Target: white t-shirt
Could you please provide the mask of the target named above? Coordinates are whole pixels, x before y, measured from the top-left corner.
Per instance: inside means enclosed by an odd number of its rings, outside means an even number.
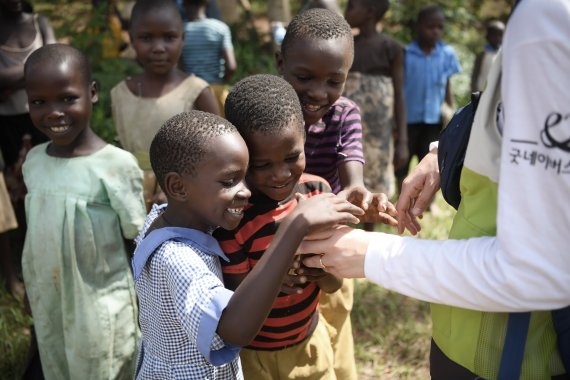
[[[509,22],[503,46],[502,93],[505,116],[500,173],[498,203],[497,236],[459,240],[433,241],[380,234],[370,243],[365,262],[366,277],[384,287],[417,298],[432,302],[485,311],[523,311],[561,308],[570,304],[570,0],[525,0],[520,3]],[[513,160],[516,152],[527,155],[525,159]]]

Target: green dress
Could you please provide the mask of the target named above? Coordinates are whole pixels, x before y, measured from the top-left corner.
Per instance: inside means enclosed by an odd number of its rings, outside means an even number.
[[[24,279],[32,310],[45,379],[131,379],[134,372],[134,358],[138,335],[136,302],[133,281],[123,239],[133,239],[144,223],[145,209],[142,196],[142,174],[135,159],[130,153],[109,145],[88,156],[69,158],[58,158],[46,155],[47,142],[30,150],[23,168],[24,178],[28,191],[25,203],[28,226],[22,261]]]

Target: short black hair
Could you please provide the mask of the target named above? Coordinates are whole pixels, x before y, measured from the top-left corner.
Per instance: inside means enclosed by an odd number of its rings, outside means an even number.
[[[30,70],[39,65],[45,65],[49,63],[62,63],[72,61],[77,64],[76,65],[75,69],[80,71],[81,75],[85,82],[86,87],[90,85],[92,81],[91,67],[88,58],[79,50],[69,45],[63,44],[48,44],[34,51],[27,59],[24,66],[24,76],[27,77]]]
[[[259,74],[247,77],[238,82],[232,89],[226,99],[225,106],[225,116],[238,130],[246,142],[255,133],[269,134],[278,136],[283,131],[294,123],[305,137],[304,120],[302,110],[298,97],[293,87],[284,79],[275,75]]]
[[[389,0],[364,0],[365,5],[373,9],[374,15],[374,17],[376,21],[380,21],[384,16],[385,15],[389,8]]]
[[[428,5],[424,7],[419,10],[417,18],[417,22],[418,24],[427,18],[430,17],[435,14],[439,14],[443,16],[444,15],[442,10],[438,5],[434,4],[430,5]]]
[[[141,16],[150,12],[163,8],[170,8],[178,15],[176,16],[179,20],[182,25],[182,17],[178,7],[174,0],[137,0],[134,5],[131,12],[130,23],[131,28]]]
[[[167,173],[172,172],[183,174],[196,175],[196,167],[210,147],[212,138],[231,133],[237,133],[236,129],[231,123],[217,115],[195,110],[186,111],[169,118],[158,131],[152,140],[149,153],[151,166],[160,185],[164,190],[164,178]]]
[[[354,39],[352,33],[351,27],[343,17],[336,13],[327,9],[317,8],[313,8],[302,12],[296,15],[289,24],[281,46],[281,52],[284,58],[288,49],[295,41],[300,40],[313,39],[330,40],[340,38],[345,38],[350,41],[351,52],[354,53]]]

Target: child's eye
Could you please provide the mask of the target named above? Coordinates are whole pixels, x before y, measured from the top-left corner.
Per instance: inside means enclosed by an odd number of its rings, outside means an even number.
[[[267,163],[263,163],[255,164],[257,163],[254,163],[250,164],[250,169],[258,170],[260,169],[264,169],[269,167],[269,164]]]
[[[29,100],[29,104],[34,105],[39,105],[43,104],[43,101],[41,100],[36,99],[34,100]]]
[[[311,78],[309,76],[301,75],[297,75],[296,77],[298,81],[304,82],[309,81]]]
[[[230,188],[235,186],[239,181],[240,180],[234,179],[230,179],[232,180],[226,180],[220,181],[220,182],[224,188]]]
[[[286,162],[295,162],[299,160],[300,154],[297,154],[297,155],[286,158]]]
[[[64,102],[69,103],[73,102],[78,98],[75,96],[66,96],[68,97],[64,97],[63,100]]]

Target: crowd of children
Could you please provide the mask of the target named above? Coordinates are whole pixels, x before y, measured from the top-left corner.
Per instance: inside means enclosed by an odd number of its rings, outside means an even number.
[[[102,141],[90,127],[91,112],[100,90],[92,79],[88,57],[70,45],[58,44],[46,19],[22,9],[22,2],[0,0],[0,135],[3,174],[0,178],[0,243],[3,274],[12,292],[22,294],[11,259],[7,231],[28,224],[22,258],[23,279],[33,318],[43,373],[46,379],[104,378],[265,379],[357,379],[350,314],[353,302],[353,282],[307,267],[293,256],[304,236],[342,224],[364,222],[367,229],[377,222],[395,225],[395,210],[387,198],[393,195],[393,170],[402,180],[411,155],[423,156],[441,128],[441,104],[453,105],[449,78],[461,69],[452,48],[442,43],[443,13],[438,7],[425,7],[418,15],[417,39],[405,48],[376,28],[390,6],[388,1],[349,0],[345,16],[315,4],[292,18],[275,60],[279,76],[262,74],[244,78],[227,93],[226,84],[236,68],[230,31],[223,22],[205,17],[208,0],[139,0],[134,4],[128,26],[130,41],[143,72],[123,80],[111,89],[112,115],[121,149]],[[11,206],[22,200],[26,190],[25,220],[17,221]],[[497,28],[490,24],[489,35]]]

